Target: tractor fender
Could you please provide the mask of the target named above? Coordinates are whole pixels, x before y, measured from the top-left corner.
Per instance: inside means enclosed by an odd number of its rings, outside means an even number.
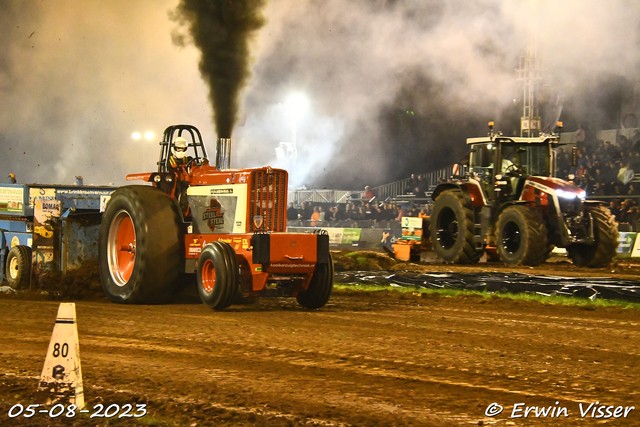
[[[535,202],[528,200],[514,200],[505,203],[499,206],[499,208],[494,212],[494,216],[492,217],[496,218],[508,207],[515,205],[528,205],[535,206]]]
[[[589,206],[607,206],[607,203],[603,201],[599,200],[590,200],[584,199],[583,202],[584,205]]]
[[[461,190],[461,186],[458,184],[451,182],[445,182],[447,183],[443,183],[439,184],[433,192],[431,196],[433,201],[435,201],[439,194],[443,192],[444,191],[452,189],[457,189]]]
[[[446,190],[455,189],[460,190],[463,194],[465,201],[467,205],[474,208],[479,207],[486,206],[487,202],[479,182],[472,180],[458,183],[449,182],[438,185],[432,194],[432,199],[435,201],[439,194]]]

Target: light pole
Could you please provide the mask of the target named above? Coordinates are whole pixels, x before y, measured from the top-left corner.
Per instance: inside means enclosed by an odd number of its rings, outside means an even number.
[[[292,142],[291,157],[294,163],[295,163],[297,156],[297,134],[296,130],[297,120],[305,114],[309,106],[309,102],[306,96],[301,93],[295,93],[290,95],[286,103],[286,108],[292,119]]]

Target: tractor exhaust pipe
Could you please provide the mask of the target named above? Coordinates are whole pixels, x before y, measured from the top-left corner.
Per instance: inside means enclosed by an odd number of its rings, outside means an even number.
[[[216,148],[216,169],[221,170],[230,169],[231,147],[231,138],[218,138]]]

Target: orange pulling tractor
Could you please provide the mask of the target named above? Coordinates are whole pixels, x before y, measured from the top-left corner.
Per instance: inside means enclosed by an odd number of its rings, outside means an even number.
[[[215,310],[225,309],[241,296],[294,296],[303,307],[313,309],[323,307],[329,299],[333,284],[333,266],[329,248],[329,235],[323,230],[314,234],[286,233],[287,171],[269,167],[250,169],[228,169],[230,157],[230,139],[217,139],[216,167],[210,165],[200,132],[192,125],[169,126],[164,132],[157,172],[128,175],[127,181],[142,180],[153,185],[131,185],[120,187],[112,194],[104,212],[99,237],[99,261],[101,281],[106,294],[112,302],[145,304],[166,302],[174,294],[181,274],[196,274],[199,294],[203,302]]]

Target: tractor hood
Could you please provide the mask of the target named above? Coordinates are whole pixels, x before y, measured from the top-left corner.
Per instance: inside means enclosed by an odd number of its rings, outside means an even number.
[[[568,196],[572,194],[580,198],[585,198],[585,191],[573,184],[562,179],[550,177],[542,177],[532,176],[527,178],[527,183],[531,183],[534,187],[549,193],[557,193],[559,196],[564,194]]]

